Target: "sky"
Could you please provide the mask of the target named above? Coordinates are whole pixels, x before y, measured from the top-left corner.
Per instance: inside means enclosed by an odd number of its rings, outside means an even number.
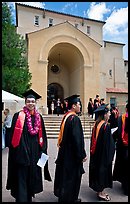
[[[106,23],[103,27],[103,40],[106,41],[121,43],[126,44],[123,48],[123,56],[124,60],[128,60],[128,2],[17,2],[19,3],[23,3],[32,6],[43,8],[54,11],[58,12],[62,12],[64,13],[73,15],[87,18],[96,20],[103,21]],[[15,2],[10,2],[13,8],[13,13],[11,14],[15,17]]]

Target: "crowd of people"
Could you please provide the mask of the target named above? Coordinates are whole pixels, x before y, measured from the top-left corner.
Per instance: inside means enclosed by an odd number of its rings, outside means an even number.
[[[97,116],[98,116],[97,112],[95,110],[100,106],[104,105],[105,103],[105,99],[103,98],[100,99],[99,95],[97,94],[95,98],[96,99],[90,98],[89,99],[87,106],[88,117],[90,117],[94,118],[95,122],[97,120]],[[117,116],[119,116],[119,111],[116,105],[115,104],[111,104],[111,106],[110,110],[112,114],[114,111],[113,117],[116,113]]]
[[[44,119],[38,111],[36,107],[37,101],[41,96],[31,89],[23,94],[25,98],[25,105],[22,110],[14,114],[13,118],[9,117],[9,111],[7,108],[4,112],[6,116],[4,127],[7,121],[7,114],[11,124],[5,128],[10,128],[8,140],[8,146],[9,150],[8,155],[8,161],[7,176],[6,189],[10,191],[11,195],[15,198],[16,202],[32,202],[32,198],[37,194],[43,191],[42,168],[37,164],[43,153],[47,156],[48,148],[48,144],[45,126],[44,123]],[[95,191],[99,200],[105,201],[109,201],[112,199],[105,190],[107,188],[113,188],[113,181],[120,181],[124,194],[128,196],[128,101],[124,109],[125,113],[119,116],[119,112],[114,105],[109,108],[109,104],[105,103],[104,99],[99,101],[99,95],[97,95],[95,99],[95,109],[91,97],[89,101],[92,105],[93,108],[88,108],[88,113],[92,118],[95,113],[95,122],[92,131],[92,135],[90,145],[89,176],[89,187]],[[80,118],[78,115],[81,110],[81,101],[79,95],[73,95],[64,99],[67,101],[66,108],[61,123],[57,144],[58,148],[57,157],[55,161],[54,189],[54,195],[58,198],[58,202],[81,202],[79,195],[82,177],[85,171],[83,164],[88,158],[88,153],[86,152],[84,138],[83,130]],[[52,181],[47,161],[44,165],[44,179],[50,182]],[[115,153],[116,155],[114,168],[112,171],[112,164]],[[51,107],[53,115],[54,109],[54,103]],[[57,103],[57,107],[60,102],[58,98]],[[58,110],[56,115],[59,115]]]
[[[48,102],[48,113],[54,115],[52,114],[56,114],[58,116],[61,114],[65,114],[68,110],[68,101],[66,100],[61,100],[59,97],[56,101],[56,99],[52,99],[52,100]]]

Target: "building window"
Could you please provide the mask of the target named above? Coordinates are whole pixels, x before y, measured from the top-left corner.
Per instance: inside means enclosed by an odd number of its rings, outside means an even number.
[[[112,69],[110,69],[109,72],[109,76],[112,77]]]
[[[34,23],[34,25],[39,26],[39,16],[35,16]]]
[[[90,34],[90,26],[87,26],[87,34],[91,35]]]
[[[49,27],[52,26],[53,26],[53,19],[49,18]]]
[[[78,28],[78,24],[75,24],[75,28]]]
[[[128,80],[128,70],[126,73],[126,77]]]
[[[116,97],[111,97],[110,100],[110,107],[114,106],[112,105],[117,106]]]

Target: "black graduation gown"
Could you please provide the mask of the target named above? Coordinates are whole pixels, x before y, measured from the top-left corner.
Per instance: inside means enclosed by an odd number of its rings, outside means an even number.
[[[115,146],[113,138],[110,131],[110,125],[108,124],[107,123],[106,128],[104,131],[104,126],[105,124],[103,123],[99,131],[99,135],[98,136],[95,150],[94,154],[92,154],[90,153],[89,174],[89,187],[93,189],[94,191],[99,192],[103,191],[106,188],[112,188],[112,163],[114,155],[115,150]]]
[[[93,115],[93,111],[94,109],[91,102],[88,102],[88,114]]]
[[[115,118],[115,114],[112,112],[111,112],[109,120],[111,130],[113,128],[119,127],[118,126],[118,118]],[[118,130],[117,130],[113,133],[112,137],[113,136],[115,143],[116,143],[117,138],[117,134]]]
[[[79,117],[74,115],[70,115],[66,121],[64,128],[63,137],[58,153],[56,161],[55,160],[56,165],[54,183],[54,195],[58,197],[60,202],[73,202],[78,199],[78,196],[80,188],[81,177],[83,173],[85,173],[82,160],[86,157],[86,153],[84,147],[84,139],[82,126]]]
[[[121,138],[122,128],[122,116],[120,116],[118,120],[118,135],[116,147],[116,156],[115,163],[113,171],[113,180],[115,181],[119,181],[121,183],[125,194],[128,194],[128,146],[124,145]]]
[[[8,168],[7,181],[6,188],[7,190],[11,190],[11,195],[15,198],[20,196],[21,197],[19,198],[24,200],[24,195],[21,194],[23,193],[24,194],[25,189],[23,189],[23,185],[21,188],[20,186],[21,182],[24,182],[25,187],[26,186],[26,182],[25,178],[27,177],[28,179],[27,184],[28,182],[28,191],[30,195],[30,196],[34,196],[35,194],[43,191],[42,174],[42,168],[37,165],[38,160],[41,156],[42,152],[46,153],[47,155],[47,140],[45,128],[44,123],[42,116],[39,117],[41,117],[42,125],[43,138],[44,144],[43,142],[43,147],[40,146],[38,142],[38,134],[33,136],[28,133],[26,122],[26,117],[25,120],[23,130],[21,137],[19,147],[18,145],[15,149],[10,143],[8,159]],[[15,113],[12,121],[11,134],[11,138],[12,140],[13,132],[15,127],[16,121],[18,117],[18,113]],[[48,169],[48,163],[47,163],[44,168],[44,176],[46,180],[51,181],[51,178]],[[34,116],[32,116],[32,120],[34,123]],[[17,190],[20,189],[20,193],[21,195],[18,195],[19,191]]]

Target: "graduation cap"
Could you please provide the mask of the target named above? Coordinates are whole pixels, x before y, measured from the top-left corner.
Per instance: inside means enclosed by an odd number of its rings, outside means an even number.
[[[41,98],[41,96],[33,90],[31,89],[22,94],[25,98],[25,99],[30,98],[34,98],[36,100]]]
[[[64,99],[68,101],[68,103],[73,104],[79,102],[80,102],[80,98],[78,97],[81,96],[76,94],[71,96],[70,96]]]
[[[108,112],[109,110],[109,108],[107,106],[110,104],[106,104],[99,106],[94,112],[94,113],[98,113],[98,115],[102,115]]]

